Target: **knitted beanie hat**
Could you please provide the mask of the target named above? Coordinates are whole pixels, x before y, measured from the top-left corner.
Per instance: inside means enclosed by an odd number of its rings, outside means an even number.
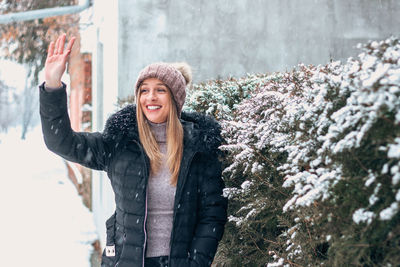
[[[147,66],[140,72],[137,80],[135,86],[135,96],[138,97],[138,90],[141,84],[145,79],[152,78],[156,78],[162,81],[169,88],[171,92],[177,108],[177,111],[179,118],[181,113],[182,108],[185,101],[186,93],[186,86],[189,85],[192,80],[192,74],[190,66],[187,63],[181,62],[179,63],[154,63]]]

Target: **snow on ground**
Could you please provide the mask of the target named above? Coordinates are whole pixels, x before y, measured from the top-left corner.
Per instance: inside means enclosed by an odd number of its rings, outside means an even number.
[[[89,257],[92,251],[91,243],[97,238],[91,212],[82,203],[81,199],[78,195],[75,188],[66,176],[66,168],[61,158],[48,151],[44,144],[40,127],[36,127],[33,131],[28,133],[26,140],[20,140],[20,131],[13,129],[6,134],[0,134],[0,179],[1,183],[0,190],[0,254],[2,255],[1,266],[16,267],[25,266],[90,267]]]

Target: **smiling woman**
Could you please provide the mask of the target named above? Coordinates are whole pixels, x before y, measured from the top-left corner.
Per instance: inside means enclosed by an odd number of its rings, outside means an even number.
[[[170,106],[172,105],[171,100],[171,95],[170,91],[164,83],[160,80],[156,78],[148,78],[141,83],[139,90],[139,96],[140,108],[143,113],[148,120],[154,123],[159,123],[166,122],[168,117]]]
[[[156,63],[148,65],[139,74],[134,90],[136,97],[136,106],[128,106],[111,116],[107,122],[103,133],[86,133],[74,132],[71,128],[67,110],[66,85],[61,82],[67,59],[75,39],[73,37],[64,50],[66,36],[64,35],[50,45],[45,67],[45,81],[40,87],[40,111],[45,142],[49,149],[68,160],[79,163],[93,169],[107,171],[115,196],[116,212],[106,221],[107,233],[107,242],[102,257],[102,266],[132,267],[137,266],[151,267],[156,266],[171,267],[210,266],[222,237],[227,217],[227,199],[221,194],[225,184],[221,178],[220,146],[221,142],[220,127],[215,120],[202,114],[181,112],[186,96],[186,88],[192,79],[190,67],[185,63]]]

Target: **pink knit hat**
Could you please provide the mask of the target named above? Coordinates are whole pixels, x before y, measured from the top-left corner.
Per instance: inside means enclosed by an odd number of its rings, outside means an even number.
[[[183,63],[154,63],[147,66],[140,72],[137,80],[135,86],[135,96],[138,97],[138,90],[141,84],[145,79],[152,78],[156,78],[162,81],[169,88],[171,92],[177,108],[178,115],[180,118],[181,111],[185,101],[186,93],[186,87],[192,80],[192,75],[190,66],[186,63],[182,62]]]

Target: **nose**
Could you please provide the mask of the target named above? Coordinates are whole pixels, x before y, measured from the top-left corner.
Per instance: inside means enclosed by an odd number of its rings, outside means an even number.
[[[157,99],[157,95],[155,91],[156,90],[150,90],[149,95],[148,95],[150,100],[156,100]]]

